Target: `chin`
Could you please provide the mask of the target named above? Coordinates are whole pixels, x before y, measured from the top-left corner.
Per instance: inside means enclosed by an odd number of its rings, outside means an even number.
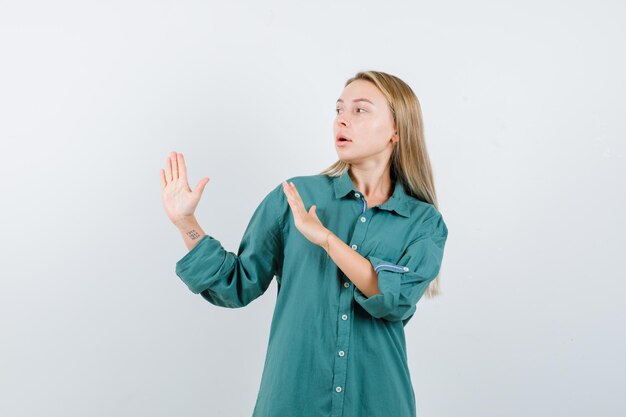
[[[342,155],[342,152],[338,152],[337,154],[338,160],[339,160],[345,163],[352,164],[356,163],[357,162],[362,159],[362,158],[351,156],[352,157],[348,157],[344,155]]]

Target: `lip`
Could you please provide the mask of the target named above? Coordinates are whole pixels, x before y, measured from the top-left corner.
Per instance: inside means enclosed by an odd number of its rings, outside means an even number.
[[[352,139],[340,133],[339,132],[336,136],[336,143],[341,146],[352,142]],[[344,138],[348,140],[346,141],[341,141],[340,138]]]

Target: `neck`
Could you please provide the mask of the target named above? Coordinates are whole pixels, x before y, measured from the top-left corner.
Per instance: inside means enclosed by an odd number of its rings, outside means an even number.
[[[352,165],[348,172],[353,182],[357,188],[366,198],[371,197],[377,199],[387,199],[392,195],[394,183],[391,178],[389,165],[379,169],[375,168],[366,170]]]

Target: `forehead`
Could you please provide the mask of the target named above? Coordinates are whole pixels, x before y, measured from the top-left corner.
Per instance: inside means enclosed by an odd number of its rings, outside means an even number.
[[[345,87],[340,97],[344,103],[351,103],[353,99],[364,98],[371,100],[376,105],[384,102],[384,97],[378,88],[371,82],[364,80],[355,80]]]

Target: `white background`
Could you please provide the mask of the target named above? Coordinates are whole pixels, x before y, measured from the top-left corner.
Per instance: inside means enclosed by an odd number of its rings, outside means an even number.
[[[450,232],[441,273],[442,296],[423,300],[406,330],[408,354],[420,417],[620,416],[625,414],[624,254],[626,239],[625,46],[625,6],[619,1],[457,1],[421,2],[327,1],[305,2],[128,1],[0,1],[1,278],[0,286],[0,416],[250,416],[257,396],[276,293],[276,281],[262,297],[243,309],[217,308],[190,292],[174,273],[175,262],[187,252],[179,233],[168,220],[161,204],[159,172],[171,150],[185,153],[192,188],[204,176],[211,178],[196,214],[204,230],[234,252],[253,211],[267,193],[287,177],[316,174],[336,160],[332,134],[335,106],[345,80],[360,70],[380,70],[399,76],[413,88],[421,102],[440,206]]]

